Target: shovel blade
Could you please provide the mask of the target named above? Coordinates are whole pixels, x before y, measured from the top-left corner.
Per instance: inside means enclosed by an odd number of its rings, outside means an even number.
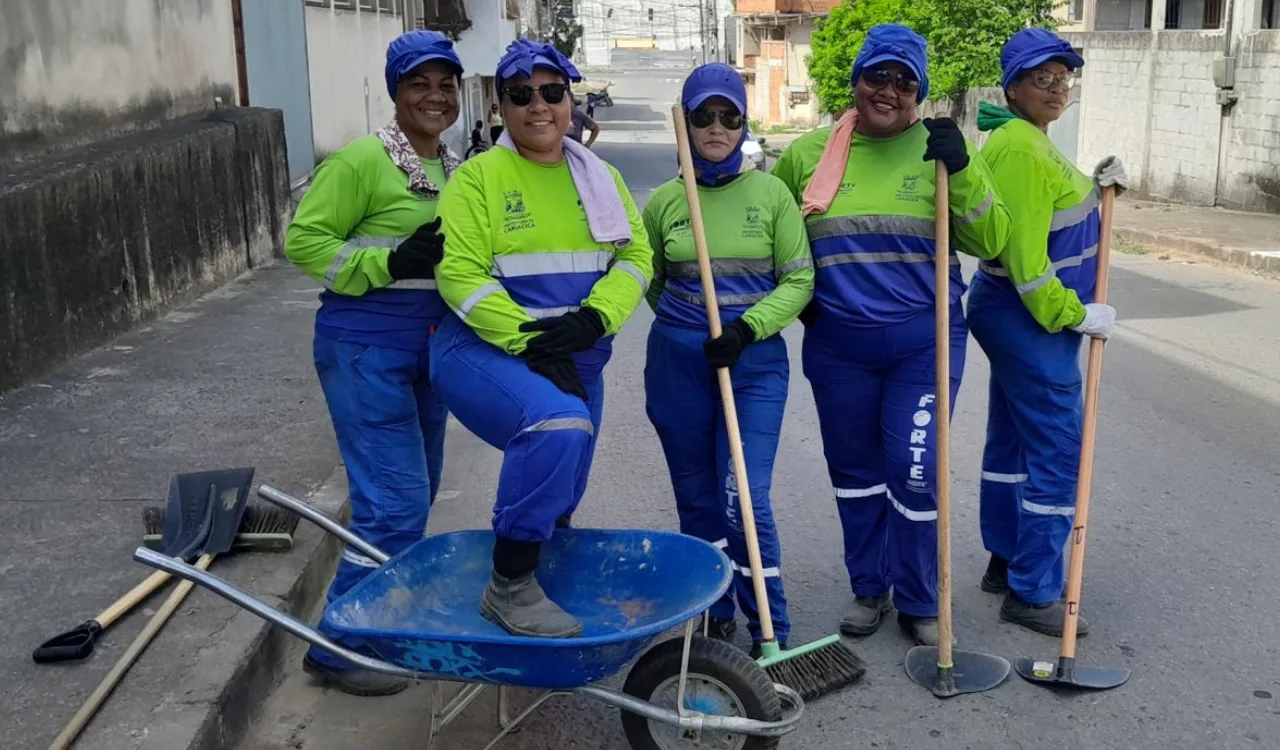
[[[1131,674],[1129,669],[1083,666],[1076,665],[1074,659],[1060,659],[1055,662],[1021,657],[1016,660],[1015,667],[1019,675],[1028,681],[1048,687],[1069,690],[1104,690],[1116,688],[1127,682]]]
[[[938,648],[929,646],[916,646],[909,650],[904,663],[907,674],[912,681],[928,689],[939,698],[952,697],[956,695],[989,691],[1005,681],[1011,669],[1010,663],[1002,657],[968,651],[952,650],[952,665],[948,668],[939,667]]]
[[[222,554],[229,551],[250,493],[255,470],[251,468],[234,468],[172,475],[162,545],[167,554],[174,555],[180,550],[194,549],[188,556],[203,554]]]

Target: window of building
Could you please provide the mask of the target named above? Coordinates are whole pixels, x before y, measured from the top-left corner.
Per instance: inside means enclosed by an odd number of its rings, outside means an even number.
[[[1264,0],[1262,6],[1261,28],[1266,29],[1280,29],[1280,0]]]
[[[305,5],[324,8],[328,8],[330,4],[329,0],[304,0]]]

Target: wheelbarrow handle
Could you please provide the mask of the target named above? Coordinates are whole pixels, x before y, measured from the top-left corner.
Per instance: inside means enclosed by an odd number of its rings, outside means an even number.
[[[381,550],[356,536],[326,515],[300,499],[264,484],[258,487],[259,496],[278,506],[294,512],[342,540],[348,545],[358,550],[381,565],[391,557]]]
[[[368,657],[342,647],[311,627],[254,597],[216,575],[141,545],[134,551],[133,560],[193,582],[211,591],[271,623],[312,644],[361,667],[384,674],[421,680],[427,677],[421,673],[402,668],[384,661]]]

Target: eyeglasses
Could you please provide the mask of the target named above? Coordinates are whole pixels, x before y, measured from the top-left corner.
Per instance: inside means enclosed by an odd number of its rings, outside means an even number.
[[[1026,77],[1034,87],[1040,90],[1048,90],[1056,86],[1061,86],[1068,89],[1072,88],[1076,80],[1075,74],[1069,71],[1065,73],[1055,74],[1047,70],[1039,69],[1034,69],[1026,73]]]
[[[881,89],[892,83],[897,91],[903,94],[916,94],[920,87],[920,82],[914,75],[906,71],[893,72],[884,68],[873,68],[862,71],[861,80],[873,89]]]
[[[560,104],[565,98],[569,90],[569,86],[563,83],[550,83],[536,87],[540,96],[547,104],[554,105]],[[504,87],[503,91],[512,105],[522,107],[528,106],[532,103],[535,87],[529,85]]]
[[[705,129],[710,127],[718,119],[722,126],[729,130],[736,130],[742,128],[745,119],[743,115],[735,111],[714,111],[700,108],[689,113],[689,120],[693,127],[699,129]]]

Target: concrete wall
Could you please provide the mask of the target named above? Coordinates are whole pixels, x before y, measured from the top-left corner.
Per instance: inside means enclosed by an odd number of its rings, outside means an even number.
[[[175,306],[214,289],[245,270],[269,261],[280,246],[291,210],[282,113],[278,110],[232,108],[181,119],[145,132],[127,135],[0,170],[0,323],[0,390],[8,389]]]
[[[466,11],[473,27],[461,33],[454,45],[465,68],[463,87],[460,92],[460,114],[456,124],[445,133],[444,140],[461,156],[470,145],[470,132],[476,120],[487,121],[488,106],[493,101],[492,78],[498,63],[508,46],[517,37],[521,19],[508,19],[508,4],[506,0],[466,0]],[[488,130],[487,124],[483,131],[487,140]]]
[[[229,106],[236,103],[237,76],[231,3],[225,0],[4,0],[0,13],[0,162],[32,157],[63,147],[157,125],[166,120],[213,108],[215,96]]]
[[[1280,214],[1280,30],[1247,34],[1236,51],[1239,66],[1237,87],[1240,97],[1231,112],[1226,133],[1224,168],[1220,171],[1218,193],[1219,204],[1227,207]]]

